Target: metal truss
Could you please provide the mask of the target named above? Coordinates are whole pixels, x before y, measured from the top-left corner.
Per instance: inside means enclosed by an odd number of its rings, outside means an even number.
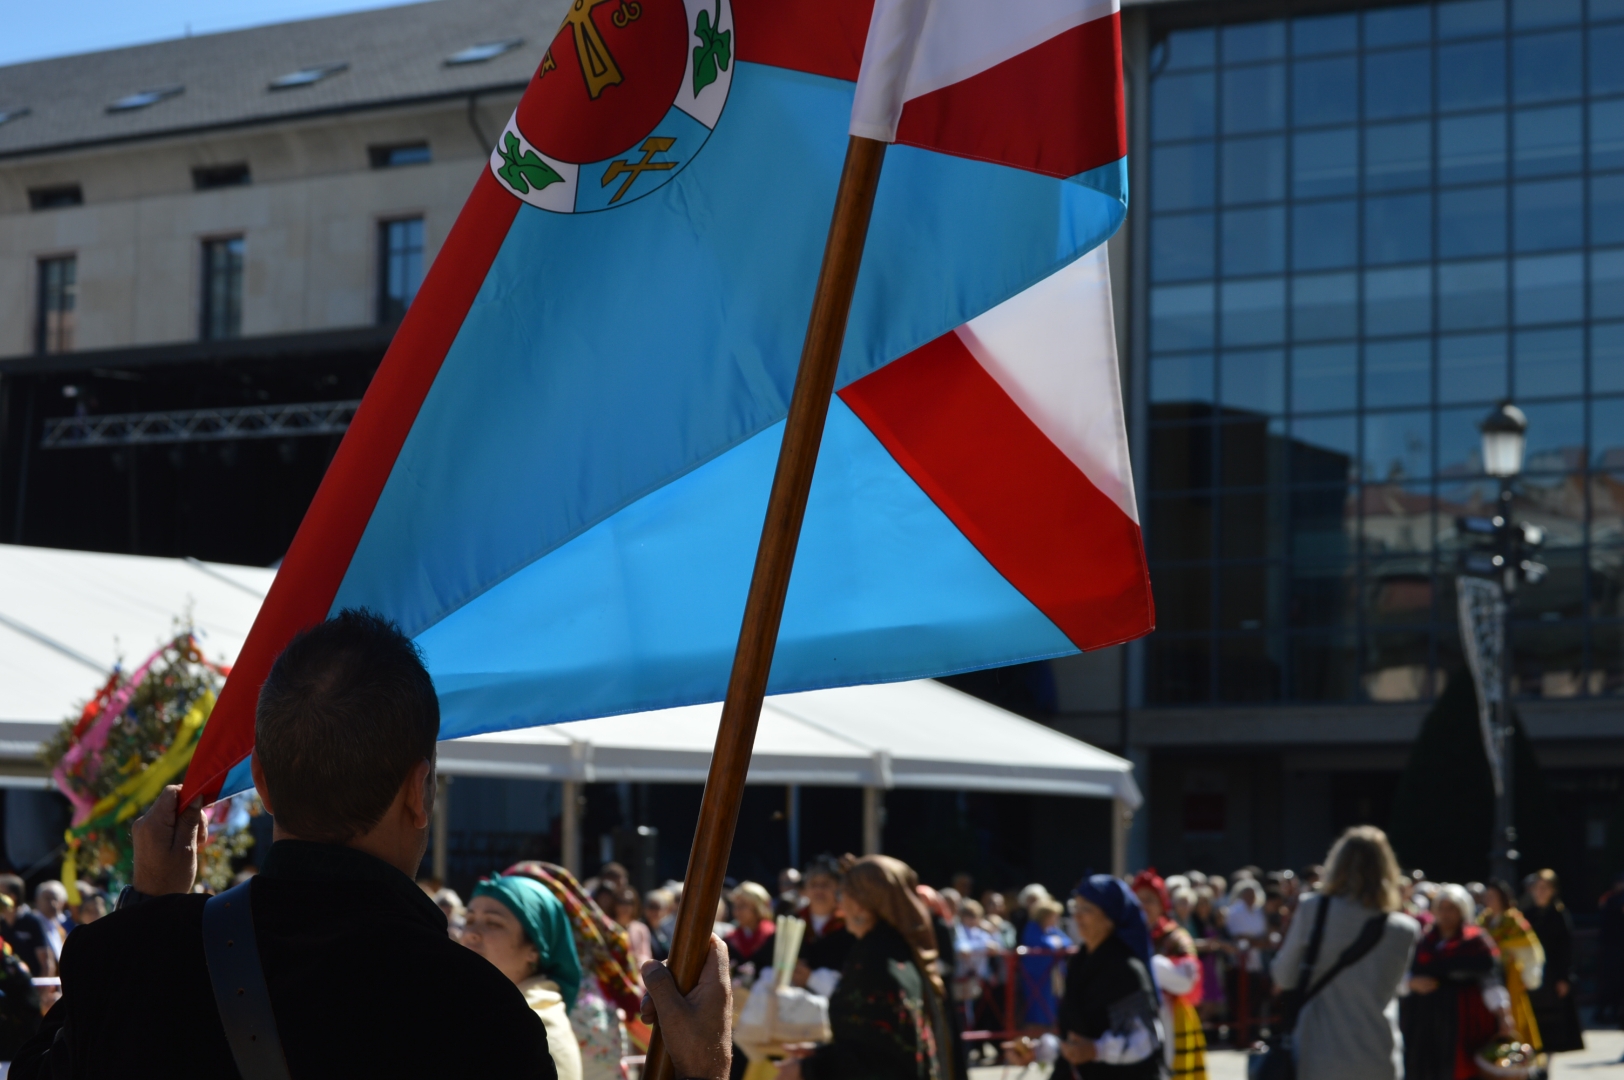
[[[262,438],[280,438],[343,434],[360,403],[358,399],[334,402],[69,417],[51,419],[46,423],[41,444],[43,449],[220,441]]]

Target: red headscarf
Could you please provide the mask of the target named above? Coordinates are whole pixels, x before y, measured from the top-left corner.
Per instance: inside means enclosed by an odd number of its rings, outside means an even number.
[[[1159,875],[1154,867],[1148,867],[1133,878],[1131,884],[1131,889],[1136,893],[1143,889],[1147,889],[1155,893],[1161,903],[1164,916],[1172,916],[1172,905],[1169,892],[1164,879]]]

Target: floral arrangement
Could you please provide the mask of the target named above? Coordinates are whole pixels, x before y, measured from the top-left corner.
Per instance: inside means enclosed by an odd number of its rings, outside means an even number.
[[[1495,1080],[1520,1080],[1529,1076],[1536,1066],[1536,1055],[1531,1047],[1514,1039],[1497,1039],[1484,1047],[1478,1052],[1476,1064],[1480,1073]]]
[[[62,876],[71,903],[78,904],[77,878],[106,872],[117,884],[131,880],[134,853],[127,823],[151,805],[163,788],[182,774],[189,763],[229,667],[206,660],[191,630],[183,630],[129,673],[117,667],[98,691],[43,747],[41,754],[56,786],[73,806],[72,824],[66,832]],[[228,802],[217,805],[202,858],[202,880],[217,889],[230,883],[232,858],[242,855],[252,843],[244,810],[258,813],[258,806],[240,807]]]

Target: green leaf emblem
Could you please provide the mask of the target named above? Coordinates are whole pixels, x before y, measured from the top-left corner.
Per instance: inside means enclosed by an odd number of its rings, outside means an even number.
[[[716,81],[719,69],[726,72],[731,59],[731,30],[720,32],[720,0],[718,0],[714,21],[710,12],[701,10],[696,19],[695,36],[700,43],[693,51],[694,66],[693,91],[696,97],[705,87]]]
[[[505,133],[503,146],[498,149],[505,164],[498,170],[499,177],[517,192],[523,194],[530,192],[532,187],[538,191],[553,183],[563,182],[563,178],[537,154],[533,150],[520,153],[521,147],[517,136],[510,131]]]

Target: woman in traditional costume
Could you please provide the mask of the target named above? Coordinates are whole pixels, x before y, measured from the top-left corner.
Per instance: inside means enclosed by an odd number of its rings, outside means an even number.
[[[1560,898],[1560,883],[1554,871],[1545,868],[1535,876],[1530,888],[1533,906],[1524,913],[1546,954],[1542,983],[1530,992],[1539,1031],[1547,1054],[1585,1049],[1577,1007],[1573,953],[1573,929],[1571,917]]]
[[[505,875],[479,882],[468,905],[462,944],[485,957],[517,986],[546,1029],[548,1049],[560,1080],[584,1080],[580,1052],[571,1027],[569,1013],[576,1003],[582,975],[567,915],[560,901],[540,883],[526,876]]]
[[[1517,908],[1509,885],[1503,881],[1492,881],[1485,886],[1483,912],[1479,921],[1494,939],[1500,953],[1503,978],[1519,1040],[1533,1048],[1537,1055],[1545,1052],[1530,993],[1542,986],[1546,953],[1527,920]]]
[[[560,865],[527,860],[510,868],[507,874],[524,876],[540,884],[554,896],[564,910],[582,970],[578,990],[569,1010],[570,1028],[581,1053],[582,1080],[619,1080],[621,1061],[637,1042],[646,1045],[647,1033],[637,1018],[642,994],[640,974],[631,957],[629,933],[588,896],[572,873]],[[633,1030],[628,1030],[628,1016]]]
[[[1085,878],[1077,887],[1076,921],[1086,954],[1072,959],[1059,1009],[1059,1045],[1052,1080],[1157,1080],[1161,1073],[1164,1038],[1160,1010],[1160,999],[1152,971],[1154,953],[1144,912],[1135,894],[1124,882],[1105,874]]]
[[[1144,911],[1154,951],[1153,968],[1156,982],[1162,993],[1162,1017],[1164,1032],[1169,1034],[1164,1054],[1174,1080],[1206,1080],[1204,1031],[1197,1007],[1202,999],[1202,967],[1191,934],[1171,916],[1171,897],[1165,881],[1152,868],[1141,872],[1132,882],[1132,888]]]
[[[1510,1035],[1516,1030],[1509,1013],[1509,999],[1498,977],[1499,952],[1491,936],[1474,923],[1474,903],[1464,888],[1451,884],[1440,887],[1433,904],[1434,924],[1420,940],[1411,967],[1408,996],[1400,1003],[1405,1055],[1405,1080],[1474,1080],[1479,1074],[1475,1054],[1499,1034]]]
[[[909,866],[889,856],[871,855],[854,862],[843,878],[841,906],[847,929],[855,938],[828,1006],[832,1040],[817,1047],[808,1057],[787,1061],[779,1071],[779,1080],[955,1080],[945,988],[938,972],[937,943],[930,914],[913,888],[916,878]]]

